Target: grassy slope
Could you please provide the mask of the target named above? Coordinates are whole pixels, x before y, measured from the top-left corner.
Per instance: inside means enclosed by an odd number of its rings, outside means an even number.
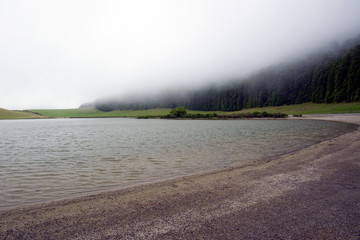
[[[269,113],[277,113],[279,112],[289,114],[327,114],[350,113],[360,113],[360,102],[356,102],[352,103],[348,103],[328,104],[324,104],[308,103],[291,105],[287,105],[276,107],[269,107],[259,108],[245,109],[238,112],[253,112],[258,111],[260,112],[265,111]]]
[[[41,118],[45,118],[47,117],[43,116],[36,114],[24,111],[13,111],[0,108],[0,119],[34,119]]]
[[[94,108],[82,108],[80,109],[59,109],[37,110],[31,110],[31,111],[47,116],[51,117],[66,118],[70,118],[93,117],[134,117],[147,115],[158,116],[168,114],[170,111],[170,109],[159,109],[139,110],[135,111],[135,110],[120,110],[109,112],[103,112],[98,110]]]
[[[288,105],[277,107],[269,107],[259,108],[245,109],[241,111],[231,112],[222,112],[218,111],[214,113],[221,114],[229,114],[238,113],[253,112],[257,111],[261,112],[265,111],[269,113],[280,113],[278,112],[289,114],[315,114],[338,113],[351,113],[356,112],[360,113],[360,102],[355,103],[350,103],[328,104],[319,104],[309,103],[294,105]],[[160,109],[138,110],[121,110],[109,112],[102,112],[93,108],[84,108],[82,109],[62,109],[40,110],[30,110],[32,111],[46,116],[62,118],[63,117],[67,118],[78,117],[133,117],[144,116],[148,115],[151,116],[159,116],[168,114],[172,109]],[[189,113],[209,113],[202,111],[194,111],[190,110]]]
[[[44,115],[45,116],[61,118],[65,118],[98,117],[129,117],[148,116],[146,115],[153,116],[160,116],[168,114],[172,110],[167,108],[161,109],[136,110],[118,110],[110,112],[103,112],[98,110],[94,108],[83,108],[79,109],[45,109],[29,110],[32,112]],[[203,111],[197,111],[189,110],[188,113],[208,113]],[[226,113],[224,112],[215,112],[218,113]]]

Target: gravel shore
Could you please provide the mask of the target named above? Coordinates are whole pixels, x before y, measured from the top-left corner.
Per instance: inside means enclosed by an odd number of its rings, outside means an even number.
[[[360,239],[360,128],[354,131],[335,138],[286,155],[262,162],[164,181],[157,183],[147,184],[125,189],[70,199],[38,204],[0,211],[0,239]],[[360,114],[304,116],[303,119],[313,119],[332,120],[360,124]]]

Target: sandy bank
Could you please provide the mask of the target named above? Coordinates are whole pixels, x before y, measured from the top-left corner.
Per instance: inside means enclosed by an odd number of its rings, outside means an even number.
[[[360,128],[352,132],[293,153],[274,159],[270,162],[240,167],[235,167],[207,173],[95,195],[66,200],[28,206],[0,212],[0,239],[307,239],[360,239]],[[304,119],[317,119],[341,121],[360,124],[360,114],[305,116]]]

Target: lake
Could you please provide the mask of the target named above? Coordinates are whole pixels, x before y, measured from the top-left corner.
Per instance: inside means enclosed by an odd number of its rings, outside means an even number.
[[[121,188],[138,184],[182,176],[259,160],[290,152],[352,130],[354,126],[342,123],[319,121],[287,120],[146,120],[115,118],[105,119],[55,119],[33,120],[0,120],[0,209],[38,202],[64,198],[100,191]]]

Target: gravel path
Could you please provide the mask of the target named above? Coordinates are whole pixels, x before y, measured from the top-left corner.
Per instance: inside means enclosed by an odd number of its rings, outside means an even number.
[[[71,199],[40,204],[0,211],[0,239],[360,239],[360,128],[352,132],[293,153],[265,162],[230,168],[126,189]],[[360,124],[360,114],[346,115],[306,116],[303,119],[318,119],[342,121]]]

